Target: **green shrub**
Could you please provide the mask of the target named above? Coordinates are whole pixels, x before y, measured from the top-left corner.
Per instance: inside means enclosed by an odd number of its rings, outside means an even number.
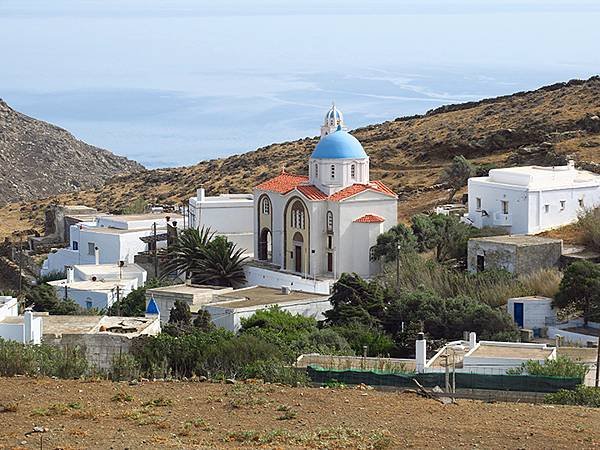
[[[50,346],[45,344],[33,346],[0,339],[0,375],[4,376],[25,375],[35,376],[39,375],[63,378],[81,378],[88,370],[88,364],[82,349],[78,347],[71,347],[61,348]]]
[[[292,386],[307,384],[308,380],[306,373],[292,367],[283,365],[281,361],[273,360],[260,360],[248,364],[244,369],[241,378],[255,378],[264,380],[265,382],[280,383]]]
[[[583,235],[584,242],[589,246],[596,250],[600,250],[600,207],[584,210],[579,216],[577,226]]]
[[[600,388],[584,386],[585,385],[580,385],[574,390],[566,390],[562,389],[555,393],[547,394],[544,398],[544,403],[550,404],[571,405],[594,407],[600,407]]]
[[[563,356],[559,356],[554,360],[548,360],[544,363],[534,360],[524,362],[521,367],[507,371],[510,374],[526,374],[536,376],[546,376],[566,378],[577,378],[582,381],[585,377],[589,369],[583,364],[574,361],[569,358]]]
[[[135,357],[127,353],[123,353],[114,356],[112,361],[111,368],[108,375],[112,381],[128,381],[140,378],[140,367],[138,362]]]

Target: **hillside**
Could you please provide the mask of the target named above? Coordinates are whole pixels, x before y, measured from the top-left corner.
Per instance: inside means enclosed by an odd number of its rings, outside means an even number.
[[[580,166],[597,170],[600,144],[600,76],[586,80],[575,80],[544,87],[537,90],[475,102],[441,107],[419,116],[406,117],[351,131],[363,144],[371,159],[371,178],[383,180],[400,195],[399,215],[402,219],[445,200],[446,192],[439,182],[440,175],[454,156],[462,154],[476,163],[500,166],[523,164],[562,164],[569,158],[574,157]],[[12,221],[13,228],[39,228],[43,226],[43,208],[52,202],[89,204],[103,210],[118,212],[137,199],[155,203],[180,203],[192,195],[200,184],[204,184],[209,193],[249,191],[256,184],[278,173],[284,164],[288,172],[307,173],[307,159],[317,142],[317,138],[307,138],[296,141],[274,144],[246,153],[225,158],[201,162],[195,166],[145,171],[113,178],[101,188],[47,199],[34,205],[14,204],[0,210],[0,223],[8,224]],[[315,131],[320,124],[320,118],[315,118]]]
[[[140,164],[87,144],[77,139],[65,130],[45,122],[37,120],[15,111],[0,99],[0,204],[16,201],[39,199],[53,195],[100,187],[109,178],[116,175],[144,169]]]

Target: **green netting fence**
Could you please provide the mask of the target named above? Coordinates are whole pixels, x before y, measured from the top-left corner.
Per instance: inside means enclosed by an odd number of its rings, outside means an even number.
[[[352,369],[339,370],[325,368],[310,364],[307,368],[307,373],[312,382],[324,384],[332,383],[355,384],[364,384],[372,386],[384,386],[406,388],[415,388],[414,378],[421,384],[426,387],[445,386],[446,373],[440,372],[419,374],[415,373],[398,373]],[[456,389],[474,389],[549,393],[562,389],[574,390],[582,381],[577,378],[566,378],[542,376],[495,374],[488,374],[455,372]]]

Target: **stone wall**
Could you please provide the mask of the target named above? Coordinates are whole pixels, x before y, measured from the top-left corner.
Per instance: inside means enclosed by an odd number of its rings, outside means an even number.
[[[561,242],[552,242],[548,243],[543,243],[529,246],[517,247],[517,257],[516,274],[524,274],[531,273],[544,268],[558,267],[560,263],[560,259],[562,254],[562,246]]]

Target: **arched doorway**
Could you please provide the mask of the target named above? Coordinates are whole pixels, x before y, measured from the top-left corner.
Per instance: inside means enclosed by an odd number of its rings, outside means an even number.
[[[296,232],[293,237],[294,259],[294,271],[300,273],[303,271],[302,261],[302,257],[304,244],[304,240],[302,234],[298,232]]]
[[[266,227],[261,230],[259,238],[259,260],[272,261],[272,238],[271,231]]]

